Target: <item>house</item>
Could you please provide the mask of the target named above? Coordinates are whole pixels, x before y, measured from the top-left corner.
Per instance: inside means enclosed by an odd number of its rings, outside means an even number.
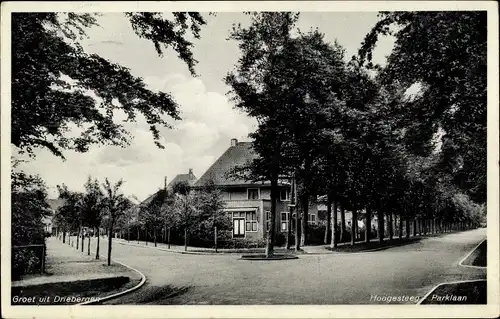
[[[50,211],[48,215],[42,219],[42,223],[44,224],[44,230],[47,234],[48,233],[52,234],[53,230],[53,222],[52,220],[58,208],[62,206],[65,202],[61,199],[48,199],[48,203],[50,207]]]
[[[194,171],[190,168],[187,174],[179,174],[167,185],[167,189],[171,189],[173,186],[174,185],[180,182],[186,182],[191,186],[192,186],[196,183],[197,179],[193,172]]]
[[[186,182],[191,186],[192,186],[196,183],[197,179],[193,172],[192,168],[189,168],[188,173],[186,174],[180,174],[176,175],[174,179],[167,184],[167,178],[165,177],[164,183],[164,187],[170,190],[172,189],[174,185],[180,182]],[[139,206],[144,205],[148,205],[146,204],[150,203],[153,198],[157,193],[156,191],[155,193],[146,198],[144,201],[139,204]],[[137,211],[139,207],[136,207],[135,210]]]
[[[223,190],[223,198],[225,202],[225,213],[229,214],[232,220],[233,229],[232,234],[233,238],[237,238],[260,239],[264,237],[269,228],[271,216],[270,212],[271,208],[271,200],[270,193],[271,187],[270,182],[254,182],[228,176],[228,172],[237,166],[242,166],[256,158],[258,156],[253,149],[251,142],[240,142],[236,139],[231,139],[230,146],[197,181],[192,187],[196,189],[202,188],[208,181],[212,180]],[[289,181],[283,180],[278,183],[280,191],[276,209],[276,231],[287,232],[289,225],[290,218],[289,214],[290,194],[291,187]],[[316,208],[311,206],[311,213],[309,219],[311,222],[316,221]]]

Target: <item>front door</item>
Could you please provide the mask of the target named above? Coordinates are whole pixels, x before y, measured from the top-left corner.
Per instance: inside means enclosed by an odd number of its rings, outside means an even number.
[[[238,238],[245,237],[245,218],[233,218],[233,236],[234,238]]]

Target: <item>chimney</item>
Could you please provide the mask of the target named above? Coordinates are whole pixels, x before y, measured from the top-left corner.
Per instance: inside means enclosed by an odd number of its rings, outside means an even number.
[[[164,189],[168,188],[167,187],[167,176],[165,176],[164,179]]]
[[[231,146],[236,146],[238,142],[239,141],[235,138],[234,138],[232,139],[231,140]]]
[[[193,176],[193,172],[192,168],[189,168],[189,176],[192,177]]]

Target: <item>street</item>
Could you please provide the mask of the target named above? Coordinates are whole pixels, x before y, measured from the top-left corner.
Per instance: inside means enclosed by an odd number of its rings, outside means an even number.
[[[133,293],[108,302],[107,304],[256,304],[382,304],[387,303],[387,298],[402,297],[392,303],[415,303],[415,297],[421,298],[436,285],[444,282],[485,278],[487,270],[462,267],[458,265],[461,259],[486,237],[486,229],[481,228],[463,232],[424,238],[419,242],[380,251],[355,254],[343,254],[327,253],[320,255],[302,255],[296,260],[270,261],[253,261],[239,260],[240,254],[210,255],[187,255],[163,251],[157,249],[137,247],[113,242],[112,258],[135,268],[144,273],[147,278],[145,286]],[[101,258],[105,258],[107,251],[107,240],[101,239]],[[179,294],[172,296],[172,292],[179,289]],[[95,252],[95,239],[91,249]]]

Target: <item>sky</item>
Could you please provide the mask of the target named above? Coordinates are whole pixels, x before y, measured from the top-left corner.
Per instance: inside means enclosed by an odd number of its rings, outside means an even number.
[[[193,53],[198,62],[195,67],[198,77],[192,77],[185,63],[179,59],[174,51],[166,51],[163,57],[158,56],[151,42],[138,38],[133,31],[127,19],[120,13],[106,13],[98,18],[99,26],[88,30],[88,38],[82,42],[84,49],[129,68],[134,76],[142,77],[151,90],[169,92],[179,105],[182,120],[174,122],[174,129],[161,129],[161,141],[165,149],[156,148],[144,118],[139,118],[137,122],[126,126],[133,137],[131,145],[127,147],[94,146],[86,153],[64,151],[65,161],[45,150],[36,150],[36,157],[19,167],[28,173],[40,175],[48,185],[50,198],[57,198],[56,185],[65,184],[71,189],[81,191],[89,175],[103,181],[105,177],[113,181],[124,180],[123,191],[126,196],[134,196],[141,201],[163,186],[165,176],[169,182],[178,174],[187,173],[189,169],[199,178],[230,145],[230,139],[235,138],[241,141],[248,140],[248,134],[255,129],[255,121],[236,109],[226,95],[230,88],[223,83],[223,78],[234,66],[239,56],[239,50],[235,41],[226,40],[234,23],[248,24],[250,18],[242,13],[232,13],[222,12],[213,17],[203,13],[207,21],[201,32],[201,40],[193,39]],[[356,53],[364,37],[378,20],[376,12],[302,12],[297,26],[302,32],[317,27],[325,36],[327,43],[336,40],[346,49],[346,60]],[[385,38],[380,40],[374,53],[374,61],[383,65],[393,46],[393,39]]]

